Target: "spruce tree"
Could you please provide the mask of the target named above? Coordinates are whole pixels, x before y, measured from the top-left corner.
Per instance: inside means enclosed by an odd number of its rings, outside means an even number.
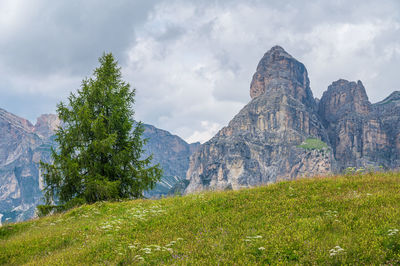
[[[53,164],[41,163],[42,173],[45,185],[44,194],[46,204],[39,208],[40,212],[44,213],[52,206],[60,206],[64,209],[83,203],[92,203],[98,201],[141,197],[144,190],[151,189],[161,177],[161,170],[158,165],[150,166],[152,156],[142,159],[144,141],[141,137],[144,129],[140,122],[136,122],[133,118],[134,113],[133,109],[135,90],[130,88],[129,84],[122,81],[120,68],[110,52],[99,58],[100,66],[94,70],[93,77],[83,80],[81,87],[76,94],[71,93],[68,99],[68,106],[62,102],[57,105],[57,113],[62,122],[62,126],[56,131],[55,139],[58,144],[57,148],[52,150]]]

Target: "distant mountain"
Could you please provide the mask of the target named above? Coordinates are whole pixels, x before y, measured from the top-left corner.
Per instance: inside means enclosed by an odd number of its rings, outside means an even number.
[[[370,103],[364,87],[361,81],[355,82],[350,82],[342,79],[332,83],[322,97],[319,106],[319,113],[328,133],[330,137],[330,144],[337,161],[338,171],[342,171],[348,167],[370,167],[375,168],[381,166],[387,169],[395,169],[400,167],[400,100],[397,91],[386,99],[379,103],[373,104]]]
[[[0,223],[25,220],[34,216],[37,205],[41,203],[43,186],[39,166],[40,161],[51,162],[51,147],[57,145],[54,141],[54,130],[59,126],[60,122],[56,115],[47,114],[39,117],[35,126],[27,120],[14,115],[0,108]],[[178,193],[186,188],[187,183],[185,179],[190,156],[200,144],[188,144],[180,138],[164,130],[158,129],[150,125],[144,125],[145,129],[143,137],[148,139],[145,149],[146,155],[153,154],[153,164],[159,163],[164,170],[164,176],[154,189],[145,193],[146,197],[158,197],[170,194]]]
[[[44,115],[39,118],[37,125],[32,125],[28,120],[18,117],[0,108],[0,213],[3,221],[19,221],[24,220],[33,216],[35,212],[35,207],[41,200],[42,195],[41,190],[43,187],[40,176],[39,164],[40,160],[47,162],[50,160],[50,151],[51,147],[54,143],[51,136],[54,129],[59,123],[58,118],[54,115]]]
[[[198,143],[189,144],[179,137],[166,131],[144,123],[145,132],[144,130],[143,138],[148,140],[145,147],[146,152],[145,152],[144,156],[148,156],[153,153],[153,163],[159,163],[163,171],[163,177],[153,190],[145,192],[145,197],[158,197],[176,193],[179,193],[184,191],[188,183],[186,180],[186,173],[189,167],[189,159],[192,153],[196,151],[200,144]]]
[[[307,176],[324,175],[340,172],[349,167],[400,169],[400,92],[395,92],[381,102],[374,104],[370,103],[362,83],[339,80],[331,84],[320,100],[314,99],[310,88],[308,75],[305,66],[290,55],[281,47],[275,46],[264,55],[258,65],[250,86],[251,101],[222,129],[210,140],[200,146],[197,152],[192,155],[187,176],[189,184],[185,193],[212,189],[236,189]]]

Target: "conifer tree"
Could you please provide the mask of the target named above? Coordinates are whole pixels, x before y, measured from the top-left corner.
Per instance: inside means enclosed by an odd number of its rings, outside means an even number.
[[[104,200],[114,200],[126,198],[140,198],[144,190],[151,189],[161,177],[161,170],[158,165],[150,166],[152,156],[142,159],[144,141],[141,137],[144,129],[140,122],[136,122],[133,118],[134,113],[133,109],[135,90],[121,79],[121,72],[113,55],[109,53],[102,56],[99,60],[100,66],[94,70],[93,77],[83,80],[81,87],[76,94],[71,93],[68,99],[68,106],[62,102],[57,105],[57,113],[62,122],[62,126],[57,130],[55,139],[58,144],[58,148],[52,150],[53,164],[41,163],[41,167],[45,185],[44,193],[46,205],[42,205],[39,211],[45,213],[54,203],[64,209],[83,203],[91,203]]]

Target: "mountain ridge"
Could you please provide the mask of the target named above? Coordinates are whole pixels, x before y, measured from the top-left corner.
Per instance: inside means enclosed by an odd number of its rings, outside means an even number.
[[[400,91],[395,91],[379,103],[371,103],[361,81],[350,81],[339,79],[331,83],[320,99],[313,97],[307,70],[305,66],[279,46],[274,46],[264,54],[257,66],[250,85],[250,93],[251,99],[233,119],[212,138],[204,144],[189,144],[177,136],[153,126],[145,124],[144,138],[149,139],[144,156],[154,154],[153,163],[159,163],[164,170],[164,176],[153,191],[146,192],[146,197],[159,197],[184,190],[188,193],[212,189],[236,189],[298,178],[306,176],[327,175],[341,172],[349,167],[381,169],[400,169]],[[0,141],[0,214],[7,220],[14,211],[12,219],[19,220],[34,216],[34,204],[38,204],[42,186],[38,165],[39,160],[50,161],[50,147],[56,145],[51,134],[60,122],[55,115],[41,115],[35,125],[0,108],[0,132],[4,137]],[[25,201],[21,200],[21,194],[30,195]],[[4,212],[6,204],[8,212]]]
[[[250,187],[281,180],[295,179],[304,176],[327,175],[340,172],[349,167],[370,167],[377,169],[381,166],[386,169],[398,169],[400,165],[400,112],[393,111],[395,107],[400,111],[397,101],[400,97],[399,93],[394,92],[381,103],[371,104],[361,81],[354,82],[340,79],[332,83],[323,94],[320,100],[314,98],[310,86],[307,70],[304,65],[279,46],[273,46],[260,60],[250,85],[251,101],[240,110],[238,114],[210,140],[200,146],[198,151],[192,155],[186,178],[189,182],[186,193],[212,189],[237,189],[243,187]],[[324,142],[327,148],[302,149],[304,142],[315,143],[314,139]]]
[[[35,206],[42,203],[42,191],[44,187],[39,165],[39,161],[51,162],[51,147],[56,147],[57,143],[54,140],[54,131],[61,123],[57,116],[53,114],[46,114],[39,116],[35,125],[25,119],[8,112],[0,107],[0,133],[2,137],[0,143],[0,223],[26,220],[35,216]],[[188,144],[178,136],[144,123],[144,132],[143,137],[148,139],[143,157],[154,153],[152,164],[160,164],[164,170],[164,175],[153,190],[144,192],[146,197],[159,197],[174,193],[178,193],[186,188],[185,174],[189,164],[189,157],[200,143]]]

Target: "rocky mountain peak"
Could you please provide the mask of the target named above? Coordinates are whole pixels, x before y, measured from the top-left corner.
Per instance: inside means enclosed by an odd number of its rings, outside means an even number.
[[[332,153],[323,142],[329,140],[316,112],[316,104],[311,92],[306,68],[279,46],[274,46],[262,58],[253,77],[250,92],[253,99],[221,130],[209,141],[200,146],[198,150],[191,157],[187,178],[190,182],[186,190],[187,193],[207,189],[237,189],[243,187],[249,187],[285,179],[295,178],[306,174],[311,175],[327,173],[332,170],[333,160]],[[300,147],[305,140],[320,142],[323,148],[311,151]]]
[[[265,53],[265,55],[269,55],[275,57],[282,56],[290,58],[293,58],[290,54],[285,51],[281,46],[277,45],[274,45],[270,50]],[[276,57],[275,59],[277,59]]]
[[[319,103],[319,112],[322,117],[328,122],[334,122],[346,115],[351,114],[368,115],[371,111],[371,104],[368,99],[365,89],[361,81],[354,82],[354,81],[351,82],[343,79],[339,79],[331,84],[328,88],[328,90],[324,92],[322,97]]]
[[[388,97],[381,101],[375,104],[379,105],[386,104],[394,102],[400,102],[400,91],[395,91],[391,93]]]
[[[312,96],[312,93],[309,87],[309,81],[307,71],[304,65],[298,61],[289,54],[280,46],[274,46],[263,56],[258,65],[250,86],[250,95],[252,99],[265,94],[269,95],[278,93],[280,95],[284,94],[294,98],[307,105],[314,104],[315,102]]]
[[[11,129],[11,127],[17,130],[22,130],[26,132],[32,132],[33,130],[33,125],[27,120],[10,113],[0,108],[0,124],[3,125],[8,124]]]
[[[59,127],[61,122],[57,115],[53,114],[43,114],[38,118],[36,123],[34,127],[34,132],[38,134],[39,136],[44,137],[46,138],[51,136],[54,135],[55,130]]]

